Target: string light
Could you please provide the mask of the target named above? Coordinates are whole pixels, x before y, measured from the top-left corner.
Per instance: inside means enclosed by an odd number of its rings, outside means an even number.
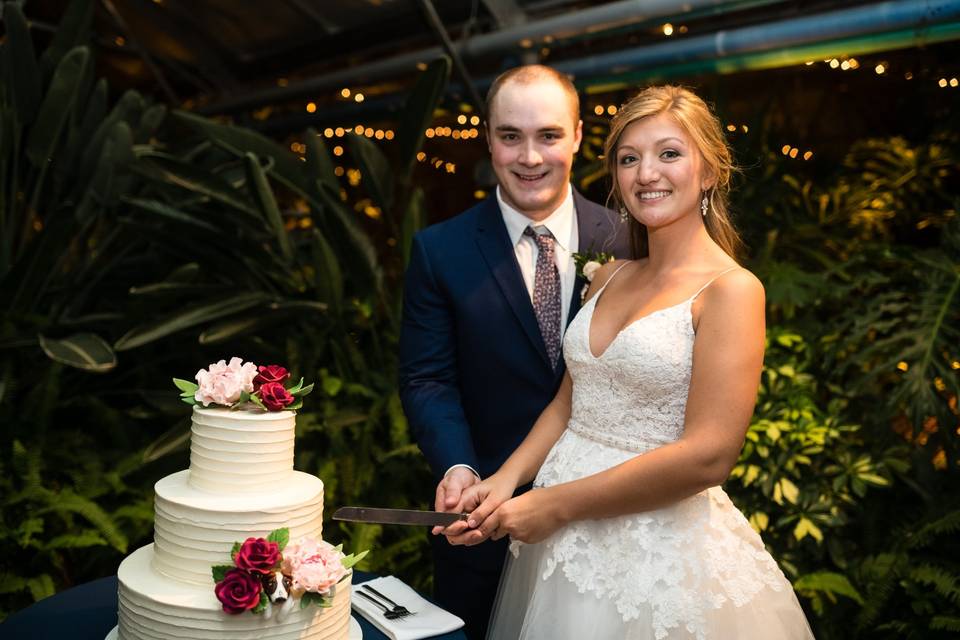
[[[741,128],[743,132],[743,133],[747,133],[749,130],[748,125],[742,123]]]
[[[369,138],[374,136],[375,132],[373,128],[369,127],[367,127],[363,132],[365,136]]]
[[[353,130],[356,135],[361,135],[364,133],[364,129],[363,125],[358,124]]]
[[[433,128],[428,128],[425,132],[426,137],[428,138],[432,138],[435,136],[435,132]]]
[[[365,98],[364,94],[357,92],[359,93],[355,94],[354,99],[357,103],[359,103],[363,102]]]
[[[473,194],[475,198],[479,200],[485,198],[487,194],[484,190],[477,189]]]
[[[345,130],[341,127],[337,127],[334,132],[335,136],[337,137],[341,137],[345,134]]]
[[[470,118],[470,124],[476,126],[480,124],[480,117],[475,115]]]
[[[594,109],[594,113],[599,116],[599,115],[603,115],[604,111],[604,107],[601,105],[597,105]]]
[[[960,83],[958,83],[958,79],[954,77],[955,78],[951,78],[949,83],[951,87],[956,88]]]
[[[731,132],[737,131],[736,130],[737,126],[731,123],[727,125],[727,130]]]
[[[829,64],[831,68],[835,69],[839,67],[840,63],[836,58],[829,60]]]
[[[313,102],[309,102],[306,106],[306,111],[309,113],[315,113],[317,109],[317,105]]]
[[[785,145],[781,148],[782,154],[786,155],[790,152],[791,146],[789,145]]]
[[[333,137],[334,133],[333,129],[329,127],[325,129],[323,133],[324,137],[329,138]]]
[[[609,105],[607,108],[607,113],[610,115],[614,115],[616,114],[618,109],[615,105]]]
[[[807,151],[803,154],[803,158],[805,161],[811,159],[813,155],[813,151]]]
[[[422,162],[425,160],[426,156],[425,152],[421,151],[417,153],[416,157],[417,161]]]
[[[912,72],[908,71],[904,73],[904,76],[905,80],[909,80],[908,81],[913,79],[913,75]]]
[[[944,88],[948,86],[948,82],[947,82],[946,78],[941,78],[938,83],[941,88]]]
[[[672,24],[670,23],[666,23],[662,26],[662,30],[665,36],[670,36],[673,34],[674,29]]]
[[[342,156],[344,152],[344,150],[342,146],[338,145],[334,147],[333,152],[335,156]]]
[[[384,138],[385,134],[383,130],[377,130],[375,131],[374,136],[377,140],[381,140]]]
[[[391,130],[387,130],[385,133],[385,138],[388,140],[393,140],[395,136],[394,132]]]
[[[796,148],[792,148],[789,153],[790,158],[796,158],[798,154],[799,150]]]
[[[849,69],[850,65],[849,61],[844,60],[840,65],[840,68],[845,71]]]
[[[876,65],[875,70],[875,71],[878,75],[882,75],[886,70],[885,64],[881,63]]]
[[[341,166],[336,166],[334,170],[334,174],[338,177],[342,177],[344,175],[345,171],[343,167]]]
[[[114,41],[116,45],[122,47],[125,45],[126,41],[124,37],[122,36],[117,36]]]
[[[462,125],[467,123],[467,116],[463,114],[462,114],[457,117],[457,122]]]
[[[344,98],[349,98],[351,95],[351,90],[348,88],[343,88],[340,93],[340,95]]]

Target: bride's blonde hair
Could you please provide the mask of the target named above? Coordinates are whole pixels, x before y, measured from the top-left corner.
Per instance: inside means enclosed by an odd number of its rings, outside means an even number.
[[[705,167],[715,179],[715,183],[705,195],[708,199],[709,207],[704,223],[709,235],[729,256],[736,258],[742,247],[742,240],[730,220],[728,200],[732,173],[736,168],[719,121],[702,99],[688,89],[670,84],[647,88],[623,105],[611,122],[611,128],[604,147],[605,163],[613,182],[607,203],[618,211],[624,206],[617,180],[616,151],[624,130],[631,124],[643,118],[669,113],[691,138],[704,160]],[[634,256],[641,257],[648,255],[647,229],[632,216],[628,217]]]

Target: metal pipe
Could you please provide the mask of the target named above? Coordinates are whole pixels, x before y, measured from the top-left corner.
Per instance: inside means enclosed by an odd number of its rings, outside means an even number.
[[[919,36],[931,25],[957,19],[960,15],[960,0],[892,0],[885,2],[752,26],[643,47],[554,63],[554,67],[575,77],[612,76],[667,64],[672,65],[770,51],[813,43],[914,28]]]
[[[899,0],[854,9],[842,10],[695,37],[629,50],[623,50],[586,59],[554,63],[555,68],[578,76],[577,84],[583,88],[602,85],[606,91],[645,79],[708,72],[731,73],[743,70],[783,66],[843,53],[861,54],[960,39],[960,0]],[[363,110],[332,107],[321,114],[322,121],[332,123],[391,110],[402,104],[398,95],[363,102]],[[259,125],[257,129],[270,131],[295,130],[316,123],[320,118],[307,119],[301,116],[272,119]],[[478,86],[487,87],[494,78],[478,79]],[[447,91],[455,95],[461,88],[452,84]]]
[[[474,36],[459,45],[459,51],[466,58],[475,58],[521,48],[524,40],[537,41],[549,37],[560,39],[586,35],[596,36],[605,31],[643,24],[655,20],[678,17],[709,10],[721,11],[732,6],[741,6],[743,2],[724,0],[688,0],[680,5],[674,0],[621,0],[596,7],[563,14],[491,33]],[[418,64],[432,60],[443,54],[443,49],[437,46],[351,67],[280,87],[270,87],[213,102],[198,109],[201,114],[224,113],[318,93],[330,89],[363,81],[367,82],[394,75],[414,72]],[[750,6],[780,3],[784,0],[755,0]]]

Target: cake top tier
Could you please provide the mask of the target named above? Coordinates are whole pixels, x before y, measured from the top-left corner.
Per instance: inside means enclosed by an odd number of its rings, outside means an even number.
[[[293,469],[295,428],[295,413],[291,411],[264,412],[260,410],[230,409],[205,409],[195,405],[193,412],[191,435],[190,485],[201,490],[223,494],[269,491],[285,485]]]

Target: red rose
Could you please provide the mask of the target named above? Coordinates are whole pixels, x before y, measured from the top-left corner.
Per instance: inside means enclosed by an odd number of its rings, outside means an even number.
[[[237,568],[245,570],[264,574],[272,572],[281,560],[280,550],[278,544],[261,538],[248,538],[241,546],[234,559]]]
[[[294,402],[294,397],[278,382],[267,382],[260,387],[259,396],[262,403],[271,411],[280,411]]]
[[[216,584],[215,589],[216,596],[221,603],[225,612],[231,614],[237,614],[255,608],[260,601],[261,585],[259,578],[241,569],[232,569],[226,572],[224,579]]]
[[[282,366],[277,365],[261,366],[258,367],[258,373],[253,380],[254,391],[260,389],[262,385],[269,383],[281,383],[285,380],[290,377],[290,373]]]

